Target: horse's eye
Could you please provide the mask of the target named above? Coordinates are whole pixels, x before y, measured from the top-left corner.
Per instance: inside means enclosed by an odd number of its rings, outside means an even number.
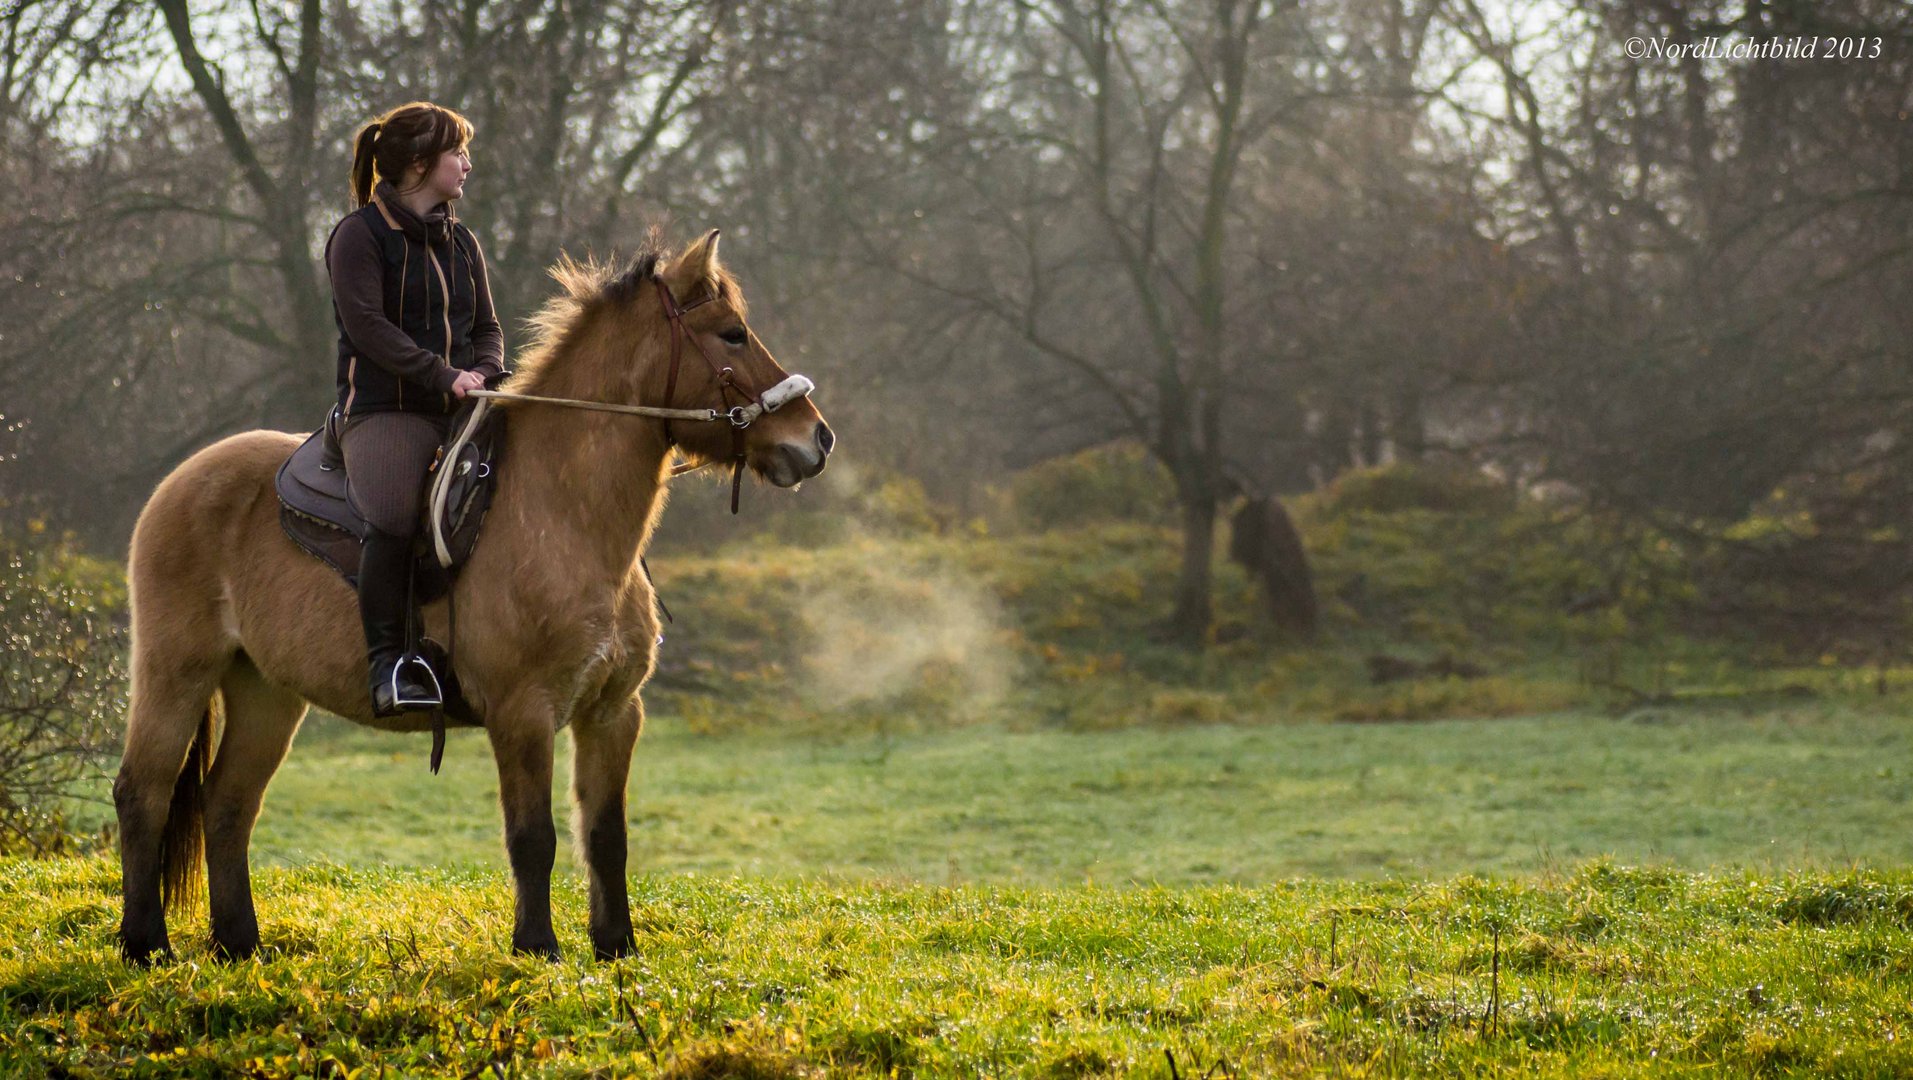
[[[719,336],[725,342],[731,345],[743,345],[748,339],[747,331],[740,326],[725,330]]]

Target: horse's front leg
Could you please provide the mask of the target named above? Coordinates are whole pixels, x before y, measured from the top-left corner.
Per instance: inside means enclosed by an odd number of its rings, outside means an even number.
[[[573,770],[576,813],[574,830],[589,877],[589,931],[596,959],[605,960],[630,954],[636,948],[626,886],[627,838],[626,786],[633,750],[642,725],[642,707],[633,696],[573,725],[574,760]]]
[[[561,955],[551,920],[550,885],[556,842],[552,813],[553,724],[549,707],[533,707],[522,698],[487,718],[488,732],[499,773],[507,852],[515,882],[516,898],[512,951],[556,959]]]

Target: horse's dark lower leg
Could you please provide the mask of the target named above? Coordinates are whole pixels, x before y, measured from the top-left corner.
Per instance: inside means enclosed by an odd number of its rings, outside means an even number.
[[[207,843],[209,898],[211,910],[211,930],[215,953],[222,959],[237,960],[250,957],[259,945],[259,931],[252,899],[246,850],[251,821],[241,823],[233,817],[222,815],[209,818]]]
[[[113,786],[120,840],[122,871],[123,917],[118,937],[122,954],[130,963],[148,963],[155,955],[170,952],[161,893],[161,842],[171,791],[169,787],[155,791],[155,785],[142,782],[136,771],[122,767]]]
[[[249,880],[248,847],[267,784],[280,765],[305,712],[305,703],[296,695],[267,683],[249,663],[238,663],[222,681],[227,720],[217,759],[206,783],[206,851],[212,936],[216,952],[229,960],[248,957],[257,949],[260,937]]]
[[[120,840],[123,910],[119,939],[122,956],[134,963],[147,963],[157,954],[171,952],[165,918],[162,882],[167,870],[168,821],[183,780],[182,769],[199,767],[187,757],[208,721],[215,676],[193,677],[137,656],[125,750],[113,788]],[[187,779],[197,784],[197,774]]]
[[[574,724],[574,792],[577,804],[577,830],[589,876],[589,932],[597,960],[627,955],[636,949],[626,885],[627,831],[625,789],[632,752],[641,726],[642,714],[636,702],[597,722]]]
[[[506,847],[515,882],[516,899],[512,951],[556,959],[560,952],[550,916],[550,879],[555,858],[556,836],[552,816],[552,731],[549,721],[541,718],[519,725],[502,716],[489,731],[500,776],[500,797],[504,815]]]

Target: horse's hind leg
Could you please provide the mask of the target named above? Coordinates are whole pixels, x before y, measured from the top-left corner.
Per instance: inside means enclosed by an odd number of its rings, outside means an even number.
[[[126,744],[113,789],[119,829],[122,867],[123,917],[120,935],[121,952],[130,962],[145,963],[156,953],[171,951],[165,923],[165,900],[180,899],[198,865],[200,770],[212,733],[212,696],[230,656],[214,648],[185,650],[178,639],[136,630]]]
[[[205,785],[205,839],[212,936],[217,953],[234,960],[251,955],[259,944],[259,931],[249,882],[248,845],[268,783],[280,765],[307,709],[300,696],[266,681],[243,656],[228,669],[220,683],[226,709],[226,726]]]

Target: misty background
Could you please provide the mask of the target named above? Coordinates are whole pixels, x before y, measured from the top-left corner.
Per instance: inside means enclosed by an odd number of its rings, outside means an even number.
[[[474,176],[457,210],[485,242],[509,353],[558,253],[630,251],[653,220],[681,241],[716,226],[751,298],[755,329],[787,368],[808,374],[852,464],[794,499],[758,492],[733,521],[717,495],[690,484],[673,499],[660,550],[698,551],[803,509],[854,514],[882,484],[921,485],[930,527],[961,527],[1011,472],[1114,441],[1137,450],[1165,480],[1141,515],[1173,527],[1180,553],[1167,627],[1195,643],[1209,631],[1217,547],[1242,499],[1296,496],[1378,463],[1461,465],[1597,520],[1621,552],[1649,528],[1665,542],[1706,546],[1728,583],[1699,598],[1703,613],[1898,655],[1905,630],[1913,373],[1913,9],[1901,3],[1142,0],[746,2],[267,3],[7,0],[0,34],[0,428],[0,528],[72,531],[88,549],[118,558],[145,496],[189,452],[239,429],[314,429],[332,401],[334,328],[319,249],[348,204],[349,137],[376,113],[415,98],[455,107],[475,122]],[[1688,42],[1877,38],[1878,56],[1805,60],[1630,58],[1627,39]],[[1614,601],[1635,564],[1617,555],[1611,579],[1572,603]]]

